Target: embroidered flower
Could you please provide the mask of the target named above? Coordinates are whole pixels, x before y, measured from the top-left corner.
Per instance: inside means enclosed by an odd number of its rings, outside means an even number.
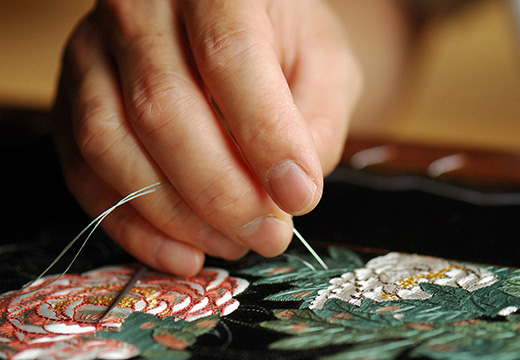
[[[329,298],[337,298],[355,305],[359,306],[365,298],[379,302],[404,299],[413,300],[424,300],[429,298],[433,295],[421,289],[420,283],[426,282],[446,286],[459,287],[471,292],[490,285],[498,280],[496,275],[482,268],[456,264],[447,260],[433,257],[396,253],[390,254],[372,259],[362,268],[344,274],[340,277],[330,280],[331,285],[325,290],[321,290],[318,295],[312,302],[309,308],[314,309],[321,309]]]
[[[69,358],[65,355],[70,347],[76,347],[76,351],[93,348],[84,345],[85,341],[95,345],[96,350],[89,350],[83,359],[95,358],[104,346],[108,349],[118,349],[119,353],[128,354],[124,358],[136,355],[136,349],[125,343],[95,338],[95,331],[117,329],[131,313],[137,311],[157,316],[161,318],[168,317],[190,321],[213,314],[228,315],[240,305],[233,297],[249,286],[246,280],[230,277],[227,271],[215,268],[204,268],[198,276],[182,279],[156,272],[150,272],[138,282],[104,321],[98,321],[108,307],[119,293],[135,271],[135,266],[128,265],[103,268],[78,275],[70,274],[34,292],[26,293],[30,290],[50,281],[52,278],[44,278],[33,284],[18,295],[14,292],[4,294],[0,299],[0,347],[5,355],[12,354],[17,350],[32,348],[36,351],[44,351],[57,352],[63,355],[56,358]]]
[[[2,346],[2,355],[15,360],[22,359],[56,359],[79,360],[102,359],[128,359],[139,355],[139,350],[133,345],[124,342],[111,339],[101,339],[90,337],[75,336],[53,341],[34,341],[30,343],[25,343],[19,342],[15,344],[9,344],[9,348]],[[15,354],[11,351],[17,351]]]

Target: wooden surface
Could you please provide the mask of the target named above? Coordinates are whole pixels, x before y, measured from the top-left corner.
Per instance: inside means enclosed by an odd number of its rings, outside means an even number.
[[[402,80],[408,90],[386,117],[369,123],[360,121],[353,124],[351,134],[356,137],[368,135],[401,141],[447,146],[462,146],[515,152],[520,151],[520,63],[517,38],[508,11],[507,1],[488,0],[451,18],[447,18],[429,27],[418,50],[417,62],[410,64],[410,77]],[[74,25],[93,4],[93,0],[0,0],[0,107],[24,107],[48,109],[52,102],[63,44]]]
[[[417,175],[446,182],[469,186],[488,191],[520,190],[520,154],[515,152],[485,151],[475,148],[433,145],[426,145],[422,143],[391,141],[383,139],[360,137],[352,136],[346,146],[342,163],[357,170],[359,170],[388,175]]]

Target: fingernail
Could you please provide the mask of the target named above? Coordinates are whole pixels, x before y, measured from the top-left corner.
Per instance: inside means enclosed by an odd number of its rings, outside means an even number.
[[[268,181],[273,193],[278,201],[279,206],[285,211],[291,214],[296,215],[309,211],[314,201],[317,186],[314,182],[301,167],[292,161],[287,161],[272,168],[268,174]]]
[[[285,251],[292,237],[292,224],[290,224],[274,217],[269,216],[267,217],[260,217],[243,226],[236,234],[238,239],[255,251],[264,256],[275,256]]]
[[[247,253],[247,248],[229,239],[220,232],[208,224],[198,234],[200,244],[205,252],[209,255],[231,260],[241,257]]]

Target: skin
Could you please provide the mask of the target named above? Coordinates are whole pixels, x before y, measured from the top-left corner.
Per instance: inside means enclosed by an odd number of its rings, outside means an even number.
[[[360,93],[362,76],[341,22],[324,2],[311,0],[229,0],[225,1],[107,0],[99,2],[95,8],[79,25],[68,42],[55,107],[55,140],[69,188],[87,212],[94,217],[131,192],[156,182],[171,183],[171,187],[135,200],[114,212],[102,223],[107,233],[139,260],[157,269],[183,276],[194,275],[203,266],[204,254],[235,260],[251,250],[268,257],[283,253],[292,238],[292,216],[307,213],[320,201],[324,178],[339,162],[347,132],[349,119]]]

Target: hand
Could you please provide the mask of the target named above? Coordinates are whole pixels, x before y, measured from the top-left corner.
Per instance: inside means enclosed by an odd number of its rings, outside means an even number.
[[[342,27],[325,5],[319,1],[279,0],[180,1],[104,0],[80,24],[67,45],[55,110],[55,138],[69,188],[89,214],[97,215],[129,193],[156,182],[169,182],[173,187],[136,200],[110,215],[103,223],[105,230],[136,258],[157,269],[185,276],[198,272],[204,261],[204,253],[231,260],[242,256],[250,249],[266,256],[274,256],[284,251],[292,237],[292,215],[304,214],[315,207],[321,196],[324,172],[330,172],[339,160],[347,132],[348,118],[360,89],[360,73],[348,47]]]

